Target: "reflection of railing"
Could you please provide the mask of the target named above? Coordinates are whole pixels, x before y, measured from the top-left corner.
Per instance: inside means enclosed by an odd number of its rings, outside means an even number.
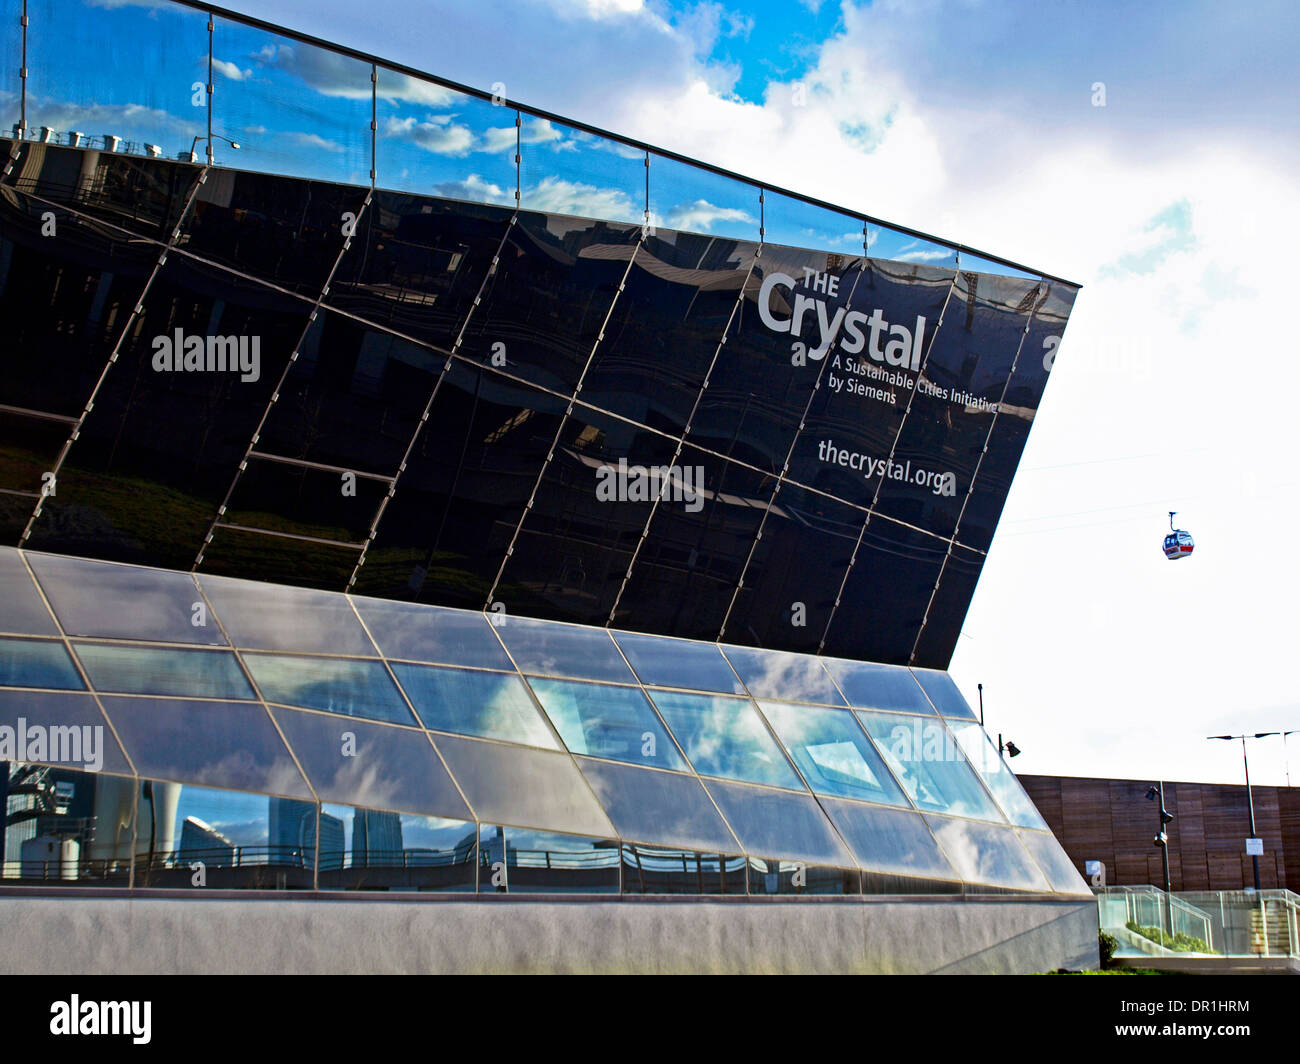
[[[0,880],[8,881],[37,882],[103,881],[108,880],[125,882],[129,874],[129,862],[122,858],[96,859],[82,858],[77,860],[73,868],[70,863],[52,857],[47,859],[35,859],[7,861],[0,863]]]

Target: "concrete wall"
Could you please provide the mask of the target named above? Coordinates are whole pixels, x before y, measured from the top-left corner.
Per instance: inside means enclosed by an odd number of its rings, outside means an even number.
[[[732,973],[1015,973],[1097,966],[1097,909],[1089,899],[1067,901],[896,899],[870,901],[831,899],[571,899],[515,896],[466,900],[240,897],[24,896],[0,895],[0,926],[6,930],[0,972],[103,974],[168,973]]]

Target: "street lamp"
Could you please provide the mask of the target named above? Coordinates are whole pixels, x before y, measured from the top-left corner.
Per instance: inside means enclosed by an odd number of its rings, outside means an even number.
[[[1287,787],[1291,786],[1289,771],[1289,754],[1287,741],[1287,737],[1292,734],[1300,733],[1300,730],[1288,730],[1282,732],[1284,747],[1284,761],[1286,785]]]
[[[229,138],[219,134],[213,133],[208,135],[200,134],[195,136],[192,141],[191,147],[188,154],[190,162],[195,162],[195,150],[198,140],[203,139],[207,139],[207,145],[206,156],[210,165],[212,160],[211,141],[213,138],[221,140],[231,145],[232,149],[237,150],[241,148],[240,144]]]
[[[1264,732],[1251,734],[1210,736],[1206,739],[1230,741],[1240,739],[1242,742],[1250,825],[1250,836],[1253,840],[1256,836],[1256,825],[1253,804],[1253,795],[1250,783],[1246,741],[1249,737],[1257,739],[1279,734],[1275,732]],[[1254,881],[1254,888],[1257,893],[1260,889],[1258,855],[1252,854]]]

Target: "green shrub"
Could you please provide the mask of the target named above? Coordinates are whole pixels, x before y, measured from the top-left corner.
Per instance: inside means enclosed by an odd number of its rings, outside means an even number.
[[[1118,944],[1116,938],[1104,931],[1099,931],[1099,946],[1100,968],[1104,970],[1111,967],[1113,955]]]
[[[1207,942],[1181,931],[1171,936],[1158,927],[1151,925],[1140,925],[1134,920],[1128,920],[1125,925],[1128,929],[1168,949],[1178,952],[1214,953]]]

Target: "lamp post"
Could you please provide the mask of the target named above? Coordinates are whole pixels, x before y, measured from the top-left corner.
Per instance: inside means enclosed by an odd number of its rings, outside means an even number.
[[[1246,741],[1249,737],[1257,739],[1279,734],[1275,732],[1234,735],[1222,735],[1207,737],[1208,739],[1230,741],[1240,739],[1242,743],[1249,814],[1250,838],[1256,838],[1256,825],[1253,804],[1253,795],[1250,782]],[[1257,893],[1260,889],[1260,883],[1258,855],[1252,854],[1254,888]]]
[[[1145,798],[1154,801],[1158,799],[1159,807],[1159,826],[1153,842],[1162,849],[1166,915],[1169,936],[1173,936],[1172,918],[1171,883],[1167,826],[1175,818],[1167,810],[1164,797],[1163,780],[1156,786],[1149,787]]]
[[[1284,762],[1286,785],[1288,788],[1291,786],[1289,770],[1289,754],[1287,740],[1289,735],[1299,733],[1300,729],[1296,730],[1288,730],[1281,733],[1283,738],[1284,750]]]

